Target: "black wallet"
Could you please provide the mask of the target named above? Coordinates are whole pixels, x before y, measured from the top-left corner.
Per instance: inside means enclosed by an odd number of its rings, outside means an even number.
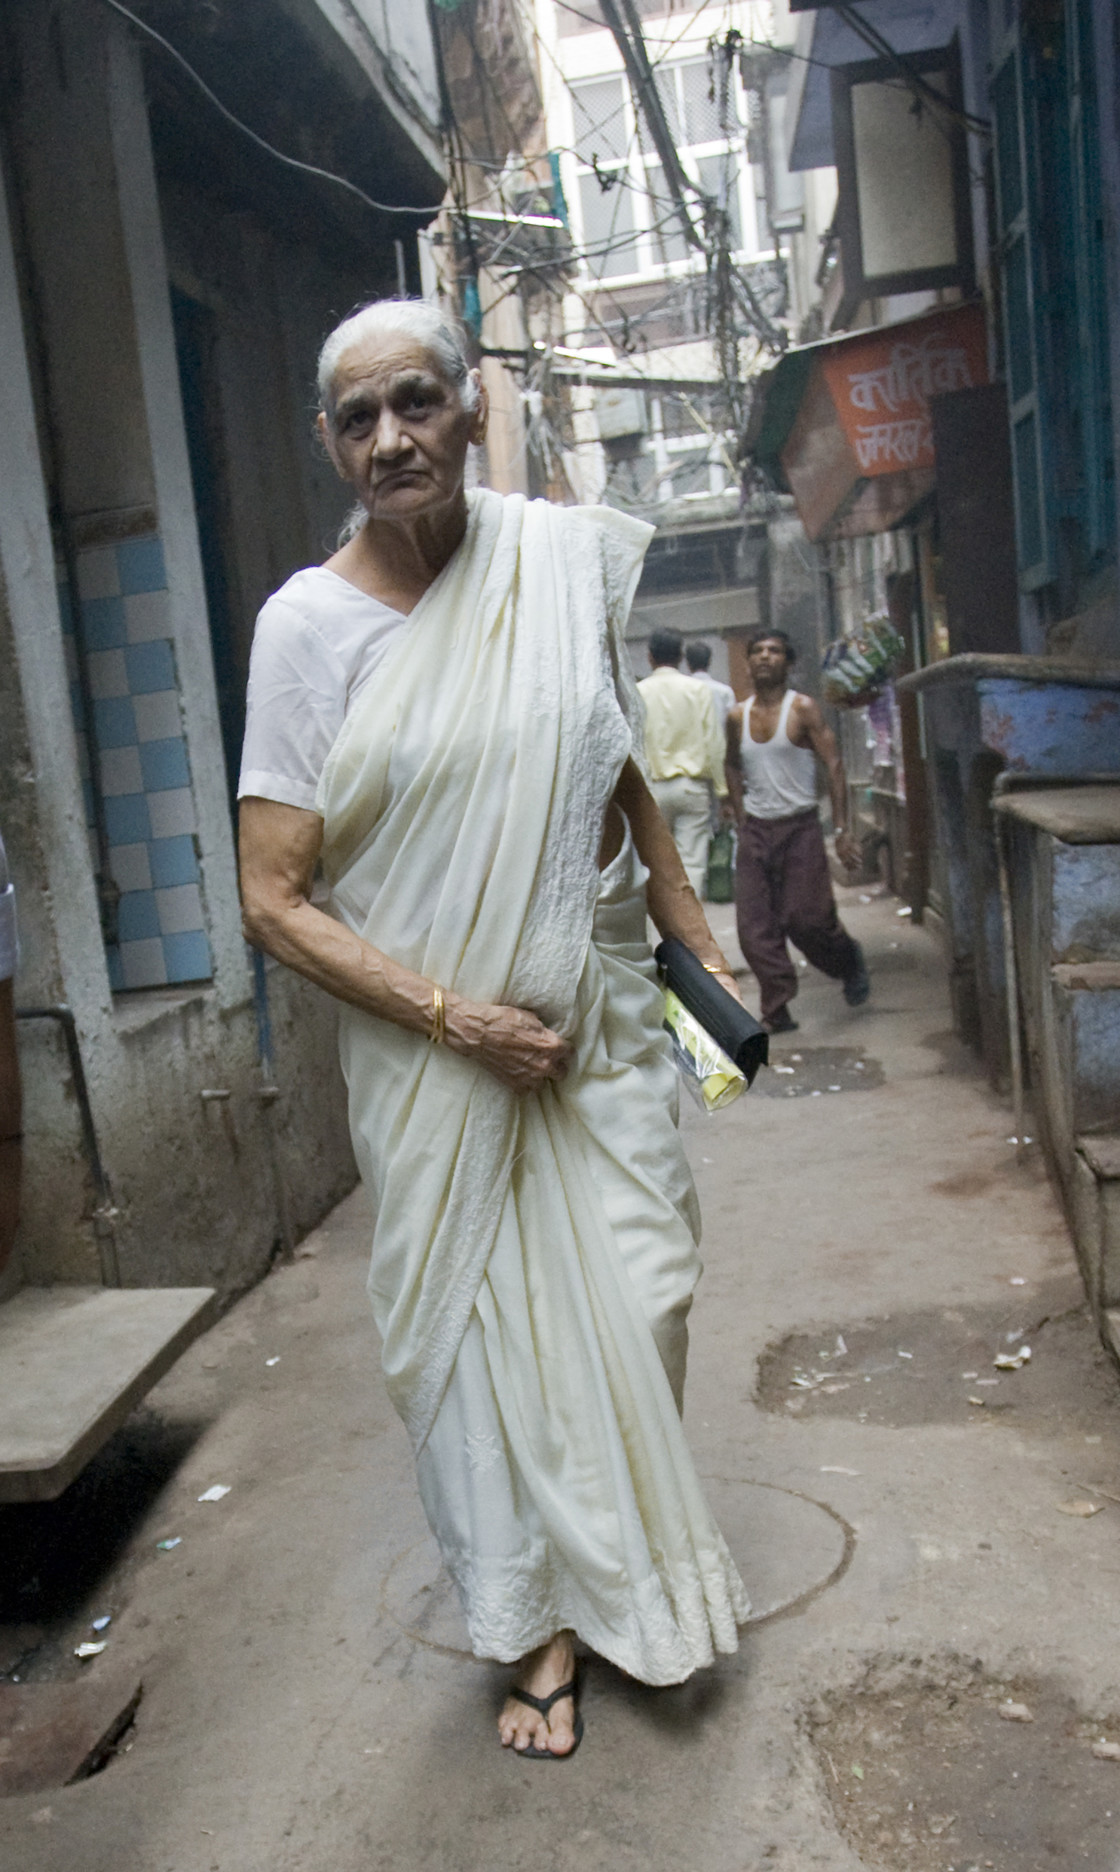
[[[754,1018],[727,992],[687,946],[677,938],[667,938],[653,952],[665,984],[741,1071],[750,1086],[760,1066],[768,1063],[768,1034]]]

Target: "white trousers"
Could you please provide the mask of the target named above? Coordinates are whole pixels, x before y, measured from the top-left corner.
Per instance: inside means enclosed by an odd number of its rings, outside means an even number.
[[[689,881],[698,898],[704,900],[711,833],[710,791],[704,781],[684,775],[665,780],[654,780],[651,784],[652,793],[672,834]]]

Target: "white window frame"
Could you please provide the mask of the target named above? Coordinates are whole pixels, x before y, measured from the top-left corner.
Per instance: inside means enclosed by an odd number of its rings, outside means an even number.
[[[588,73],[570,81],[573,94],[586,85],[617,79],[622,87],[622,121],[626,158],[601,157],[598,166],[602,173],[622,176],[621,186],[629,189],[634,212],[634,228],[619,238],[634,240],[639,265],[624,273],[608,274],[595,271],[584,250],[590,245],[584,221],[582,191],[584,178],[594,177],[594,168],[573,150],[570,163],[573,180],[571,211],[577,222],[581,283],[597,288],[613,288],[647,279],[673,279],[704,271],[704,255],[695,252],[669,261],[659,258],[656,229],[660,224],[671,230],[667,201],[663,213],[646,186],[648,172],[662,167],[655,151],[643,151],[632,93],[625,75],[614,71]],[[731,68],[732,98],[741,129],[736,133],[678,147],[682,165],[690,180],[699,187],[700,159],[730,157],[738,166],[736,189],[741,243],[732,256],[736,263],[748,264],[762,253],[757,222],[755,178],[746,150],[746,102],[737,69]],[[683,126],[685,117],[681,72],[687,67],[708,63],[702,55],[672,59],[655,69],[673,79],[677,112]],[[576,133],[573,95],[573,145]]]

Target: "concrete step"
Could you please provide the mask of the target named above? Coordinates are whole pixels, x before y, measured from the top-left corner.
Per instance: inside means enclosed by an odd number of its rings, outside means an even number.
[[[0,1503],[54,1500],[211,1319],[216,1298],[212,1288],[112,1289],[58,1286],[21,1289],[0,1311]]]
[[[1094,958],[1086,962],[1055,964],[1051,969],[1055,1045],[1061,1083],[1056,1093],[1068,1110],[1068,1135],[1110,1133],[1120,1126],[1120,960]]]
[[[1090,1298],[1098,1315],[1105,1343],[1120,1361],[1120,1132],[1080,1135],[1076,1140],[1072,1197],[1072,1216],[1075,1245]]]

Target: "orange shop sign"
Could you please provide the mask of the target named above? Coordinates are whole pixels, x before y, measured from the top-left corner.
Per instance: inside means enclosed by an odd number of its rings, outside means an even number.
[[[871,329],[787,354],[774,373],[806,371],[801,397],[779,454],[780,466],[811,540],[875,533],[897,525],[937,484],[930,402],[940,395],[978,388],[988,383],[986,323],[982,304],[976,302],[942,309],[892,326]]]
[[[849,339],[821,359],[822,372],[830,390],[840,424],[853,451],[861,475],[873,477],[935,465],[929,403],[934,395],[976,387],[988,382],[986,330],[982,307],[972,305],[917,323],[906,332],[870,333]]]

